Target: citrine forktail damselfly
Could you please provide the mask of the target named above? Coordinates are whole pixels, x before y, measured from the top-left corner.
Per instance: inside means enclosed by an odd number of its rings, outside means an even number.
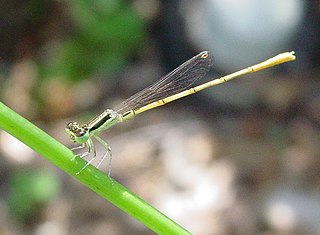
[[[192,84],[206,75],[212,65],[212,57],[208,51],[203,51],[187,61],[160,79],[160,80],[127,99],[114,109],[108,109],[104,111],[99,115],[84,125],[80,125],[76,122],[70,122],[66,127],[66,131],[72,141],[81,145],[73,149],[87,148],[86,152],[74,156],[72,160],[78,157],[83,158],[92,153],[92,157],[77,174],[81,172],[90,164],[95,160],[97,154],[92,139],[96,139],[105,148],[106,152],[97,165],[99,167],[106,157],[109,157],[109,162],[108,175],[110,178],[111,170],[112,156],[110,146],[102,139],[98,135],[103,131],[108,129],[112,126],[121,122],[128,120],[141,113],[160,106],[210,87],[226,82],[243,75],[256,72],[260,70],[293,60],[295,59],[294,52],[288,52],[282,53],[265,61],[238,71],[217,79],[212,80],[197,86],[190,88]]]

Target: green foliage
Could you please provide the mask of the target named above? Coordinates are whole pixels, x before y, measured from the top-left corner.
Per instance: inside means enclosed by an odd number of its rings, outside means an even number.
[[[95,1],[69,1],[69,7],[74,26],[74,32],[70,37],[57,46],[55,53],[41,66],[41,75],[45,77],[60,77],[74,81],[88,77],[93,73],[110,73],[115,72],[121,68],[128,60],[129,56],[143,44],[144,33],[143,29],[144,25],[143,21],[128,4],[118,0],[109,0],[107,1],[97,0]]]
[[[41,170],[30,171],[32,170],[28,171],[19,172],[13,175],[9,182],[9,188],[8,203],[11,213],[17,218],[24,221],[28,220],[35,217],[41,207],[47,203],[56,196],[60,189],[59,181],[53,174],[47,171]]]

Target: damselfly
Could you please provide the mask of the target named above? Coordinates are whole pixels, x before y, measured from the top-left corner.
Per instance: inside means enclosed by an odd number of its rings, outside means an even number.
[[[92,138],[95,138],[105,148],[106,152],[97,165],[99,167],[106,157],[109,157],[108,177],[111,173],[112,154],[110,146],[102,139],[98,136],[101,131],[109,129],[111,126],[130,119],[143,112],[163,105],[178,99],[195,93],[201,90],[226,82],[239,76],[255,72],[273,66],[290,61],[295,59],[294,52],[286,52],[278,55],[258,64],[251,66],[228,75],[191,88],[191,85],[206,75],[212,65],[212,59],[209,51],[204,51],[190,59],[160,79],[160,80],[127,99],[114,109],[108,109],[104,111],[99,115],[84,125],[80,125],[76,122],[71,122],[66,126],[66,130],[72,141],[81,145],[73,149],[87,148],[87,151],[79,155],[75,155],[73,159],[77,157],[83,158],[92,153],[92,157],[77,174],[78,174],[96,159],[96,150]]]

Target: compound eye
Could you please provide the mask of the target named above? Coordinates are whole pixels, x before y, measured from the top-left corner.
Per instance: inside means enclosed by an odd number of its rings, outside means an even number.
[[[77,132],[76,130],[75,133],[77,136],[77,137],[81,137],[85,135],[85,134],[88,132],[83,129],[84,128],[79,128]]]
[[[71,122],[67,124],[67,128],[70,130],[74,130],[79,128],[79,124],[76,122]]]
[[[81,136],[85,134],[87,132],[83,129],[85,128],[80,127],[78,123],[76,122],[72,122],[68,124],[66,128],[68,130],[73,133],[73,134],[77,136]]]

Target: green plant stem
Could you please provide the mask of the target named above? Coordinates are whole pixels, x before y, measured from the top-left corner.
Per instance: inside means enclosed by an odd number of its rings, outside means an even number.
[[[73,176],[83,184],[119,208],[133,217],[158,234],[191,234],[189,232],[144,201],[132,193],[122,185],[110,178],[105,174],[91,165],[81,172],[81,174],[77,175],[75,174],[87,163],[83,160],[78,158],[72,161],[73,152],[30,122],[0,102],[0,128],[12,135],[27,145],[35,151],[57,166],[62,170]]]

